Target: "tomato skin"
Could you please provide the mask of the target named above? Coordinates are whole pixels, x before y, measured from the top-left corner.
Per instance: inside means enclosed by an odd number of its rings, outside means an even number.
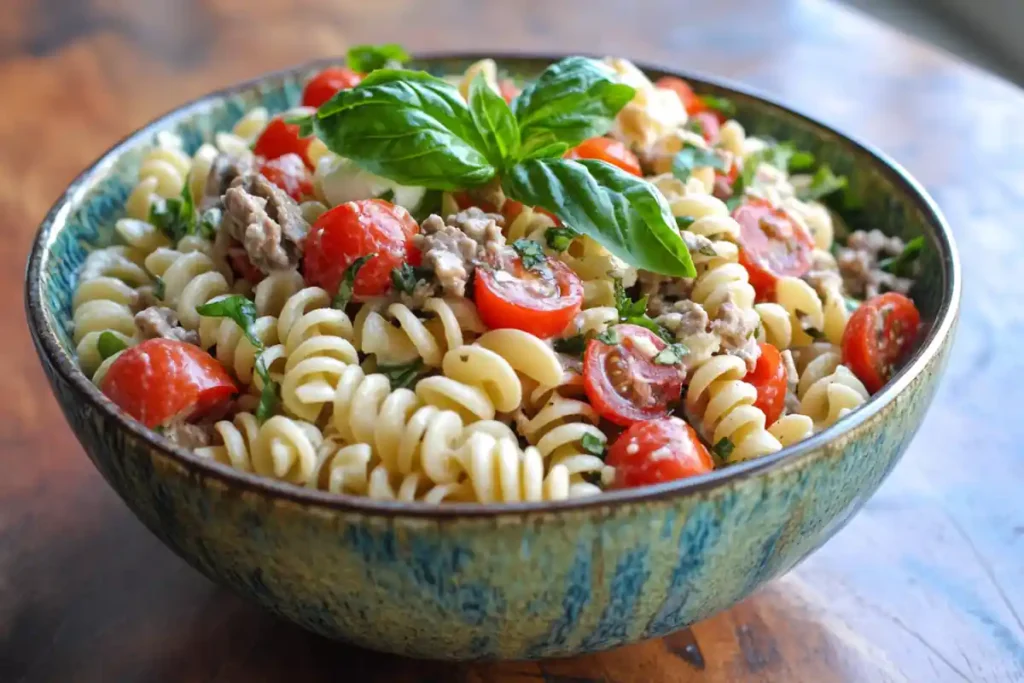
[[[800,277],[810,270],[814,243],[812,237],[783,210],[775,208],[766,200],[750,198],[734,210],[732,216],[741,226],[739,261],[748,272],[750,281],[760,301],[771,300],[774,296],[775,286],[778,278],[784,276]]]
[[[506,199],[502,208],[502,212],[506,220],[506,225],[510,225],[520,214],[523,210],[524,204],[516,200]],[[556,227],[560,227],[562,224],[560,219],[555,215],[546,209],[539,207],[533,207],[533,210],[546,216],[551,219]]]
[[[361,82],[363,75],[358,73],[347,67],[328,67],[312,78],[304,88],[302,100],[303,106],[318,108],[341,90],[353,88]]]
[[[101,390],[126,413],[150,428],[164,425],[175,418],[194,418],[211,411],[229,400],[238,390],[228,373],[210,354],[196,346],[177,340],[157,338],[145,341],[124,351],[110,366],[101,383]]]
[[[612,164],[625,171],[637,176],[642,176],[642,172],[638,158],[624,143],[610,138],[600,137],[594,137],[586,140],[565,153],[564,158],[576,160],[583,159],[596,159]]]
[[[699,122],[701,134],[705,141],[710,145],[714,145],[718,143],[720,138],[720,122],[719,117],[715,112],[709,111],[702,111],[691,116],[692,119]]]
[[[744,381],[754,386],[757,390],[757,399],[753,406],[764,412],[766,419],[766,426],[773,424],[781,415],[784,408],[787,389],[787,375],[780,351],[775,346],[765,343],[760,343],[760,354],[755,368],[744,377]]]
[[[906,295],[890,292],[872,298],[863,303],[851,316],[845,329],[841,345],[843,361],[864,384],[871,393],[878,392],[891,377],[895,366],[912,350],[920,327],[920,314],[913,302]]]
[[[658,79],[655,83],[655,87],[672,90],[677,94],[689,116],[693,116],[703,111],[707,110],[707,106],[694,92],[688,82],[677,77],[671,76],[666,76]]]
[[[629,426],[637,422],[667,416],[671,403],[679,399],[682,390],[683,374],[677,366],[657,365],[643,347],[652,347],[658,353],[668,345],[648,329],[633,324],[620,324],[613,327],[619,338],[619,344],[614,347],[595,338],[589,341],[585,350],[583,375],[585,392],[591,404],[602,418],[622,426]],[[627,396],[620,392],[620,387],[632,391],[635,385],[644,386],[650,395],[637,398],[634,392]],[[644,404],[638,404],[637,400],[643,400]]]
[[[548,258],[546,266],[551,278],[546,278],[524,268],[518,255],[509,255],[500,271],[517,278],[515,282],[505,283],[498,280],[493,269],[481,267],[477,269],[474,280],[474,298],[481,318],[488,327],[494,329],[507,328],[523,330],[543,339],[553,337],[564,331],[582,307],[583,286],[578,276],[566,265],[559,261]],[[558,297],[537,298],[519,283],[524,279],[543,279],[558,286]]]
[[[294,153],[288,153],[277,158],[264,161],[260,166],[260,173],[266,178],[283,190],[295,201],[300,202],[304,197],[313,195],[313,185],[311,176],[302,158]]]
[[[244,247],[238,246],[228,248],[227,253],[227,257],[229,261],[233,272],[239,277],[247,281],[251,284],[257,284],[265,278],[265,274],[253,265]]]
[[[713,459],[693,428],[677,416],[637,422],[619,436],[608,450],[607,464],[615,468],[615,488],[629,488],[676,480],[699,475],[712,471],[714,467]]]
[[[413,236],[419,232],[419,227],[407,210],[380,199],[367,199],[340,204],[321,215],[311,228],[306,240],[303,273],[307,284],[320,286],[333,296],[347,268],[358,258],[372,254],[377,254],[363,264],[355,279],[353,292],[357,298],[383,295],[391,287],[391,271],[403,264],[420,265],[421,253],[412,245]]]
[[[511,105],[514,99],[519,95],[521,91],[511,79],[503,79],[499,84],[499,90],[501,95],[505,100],[507,104]]]
[[[290,153],[297,154],[303,161],[307,168],[314,169],[307,153],[312,137],[300,137],[298,124],[286,124],[282,118],[279,116],[272,119],[257,139],[253,147],[253,153],[257,156],[269,160],[275,159]]]

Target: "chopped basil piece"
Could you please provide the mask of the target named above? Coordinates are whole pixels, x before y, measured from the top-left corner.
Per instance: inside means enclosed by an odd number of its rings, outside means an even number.
[[[641,326],[653,332],[668,343],[674,339],[671,334],[647,315],[646,311],[649,297],[644,296],[637,301],[631,300],[623,287],[621,280],[615,279],[615,299],[616,307],[619,317],[619,322]]]
[[[924,236],[918,236],[908,241],[902,251],[898,256],[882,259],[879,263],[879,267],[884,271],[900,277],[910,277],[913,264],[917,261],[924,247]]]
[[[105,360],[129,347],[119,336],[108,330],[101,333],[97,341],[97,349],[102,359]]]
[[[354,71],[364,74],[388,66],[398,66],[411,59],[406,50],[400,45],[393,43],[377,45],[360,45],[350,48],[347,53],[347,65]]]
[[[580,234],[568,227],[554,227],[548,228],[545,232],[545,239],[548,247],[553,250],[559,252],[563,252],[569,247],[571,243]]]
[[[314,114],[301,114],[283,118],[284,123],[292,125],[296,125],[299,127],[298,134],[301,137],[311,137],[314,133]]]
[[[713,95],[704,95],[697,97],[707,108],[721,113],[730,118],[734,117],[736,113],[736,107],[734,103],[727,98]]]
[[[196,310],[200,315],[208,317],[222,317],[231,319],[238,325],[254,348],[261,351],[264,347],[263,342],[255,335],[253,329],[257,316],[255,302],[241,295],[232,295],[219,300],[199,306]]]
[[[618,345],[620,340],[617,332],[614,327],[610,327],[595,336],[595,339],[605,344],[613,346]]]
[[[696,220],[693,216],[676,216],[676,222],[677,226],[680,230],[684,230],[689,228]]]
[[[256,359],[255,369],[261,379],[263,384],[255,416],[260,425],[273,415],[279,400],[279,384],[271,378],[268,368],[262,355]]]
[[[713,453],[723,462],[727,461],[734,450],[735,446],[729,438],[723,436],[713,447]]]
[[[377,371],[387,377],[391,385],[392,390],[403,388],[409,388],[414,385],[418,378],[428,371],[422,359],[417,359],[409,363],[400,365],[384,366],[379,366]]]
[[[175,243],[183,237],[195,233],[197,225],[195,207],[190,185],[191,175],[186,178],[179,196],[166,199],[159,199],[153,202],[149,211],[149,221]]]
[[[359,257],[352,262],[345,271],[338,286],[338,290],[332,301],[332,307],[336,309],[343,310],[346,308],[354,293],[354,285],[355,279],[359,271],[367,261],[376,256],[376,253]]]
[[[808,187],[800,190],[797,194],[798,198],[804,201],[817,200],[832,194],[847,187],[848,182],[846,176],[836,176],[828,165],[819,168],[812,178],[811,183]]]
[[[216,236],[218,230],[222,219],[222,210],[217,207],[212,207],[204,212],[200,217],[198,229],[200,235],[206,239],[213,240]]]
[[[156,277],[153,288],[153,292],[156,297],[161,300],[165,299],[166,290],[166,286],[165,282],[162,277]]]
[[[586,452],[599,457],[604,458],[607,444],[607,438],[602,438],[590,432],[584,434],[581,440],[581,445]]]
[[[397,268],[391,272],[391,280],[394,287],[405,294],[413,294],[416,286],[421,282],[427,282],[434,272],[429,268],[418,266],[411,266],[407,263],[403,263]]]
[[[703,149],[691,144],[686,143],[681,151],[676,154],[672,162],[672,172],[675,177],[684,182],[688,179],[695,168],[709,167],[723,172],[727,170],[724,158],[714,149]]]
[[[685,356],[689,354],[689,349],[683,343],[670,343],[667,347],[654,356],[653,363],[660,365],[678,365],[682,363]]]
[[[537,271],[546,269],[547,259],[540,244],[531,240],[523,239],[518,239],[512,243],[512,247],[520,256],[523,266],[529,269]]]
[[[789,159],[788,166],[788,172],[795,173],[805,171],[813,167],[815,163],[815,155],[809,152],[800,150],[795,150]]]
[[[553,340],[553,347],[556,352],[577,356],[581,355],[584,353],[588,339],[586,335],[582,334],[578,334],[571,337]]]

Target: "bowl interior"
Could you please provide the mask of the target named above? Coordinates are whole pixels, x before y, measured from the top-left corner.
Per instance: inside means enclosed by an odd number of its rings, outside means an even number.
[[[262,105],[274,114],[299,104],[303,83],[327,61],[276,73],[206,96],[163,117],[127,137],[76,180],[47,216],[33,249],[27,285],[30,323],[41,346],[74,384],[99,403],[106,403],[84,375],[77,371],[71,325],[71,305],[78,272],[90,250],[110,244],[115,220],[124,214],[123,205],[135,183],[141,158],[159,131],[178,133],[190,154],[218,131],[227,131],[249,109]],[[837,200],[850,229],[875,229],[907,239],[921,234],[926,238],[922,272],[913,292],[926,329],[915,359],[904,368],[903,375],[920,370],[922,357],[934,351],[954,314],[958,297],[955,248],[938,212],[926,195],[902,169],[876,152],[815,121],[734,86],[728,86],[680,73],[700,92],[728,97],[736,104],[736,117],[750,134],[791,141],[851,180],[848,191]],[[498,57],[499,68],[510,77],[523,81],[540,72],[553,58]],[[425,69],[439,76],[458,74],[480,56],[421,58],[411,67]],[[806,442],[763,460],[773,462],[797,451],[806,452],[844,427],[842,422]],[[870,411],[890,398],[901,381],[897,379],[856,412]],[[756,465],[746,463],[705,476],[709,481]],[[678,490],[698,482],[690,481],[660,488]],[[652,79],[668,73],[653,69],[647,70]]]

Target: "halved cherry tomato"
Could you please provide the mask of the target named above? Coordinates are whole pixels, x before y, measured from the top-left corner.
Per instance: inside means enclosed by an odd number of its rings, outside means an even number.
[[[298,124],[286,124],[281,117],[274,117],[257,139],[253,147],[254,154],[268,160],[274,159],[290,153],[297,154],[308,168],[313,168],[307,154],[309,145],[312,140],[311,137],[300,137]]]
[[[595,338],[589,341],[584,354],[584,387],[591,404],[602,417],[616,424],[627,426],[639,421],[662,417],[668,414],[671,404],[680,398],[684,376],[680,368],[674,365],[662,365],[654,363],[654,357],[668,345],[648,329],[633,324],[620,324],[610,329],[619,341],[616,345],[607,344]]]
[[[380,199],[366,199],[341,204],[322,214],[313,225],[306,239],[303,271],[306,283],[324,288],[333,295],[337,290],[345,271],[358,258],[376,253],[359,269],[354,282],[354,294],[358,297],[383,295],[391,286],[391,271],[403,264],[420,265],[421,254],[412,244],[413,236],[419,232],[419,226],[406,209]]]
[[[890,292],[872,298],[862,304],[852,315],[844,331],[842,342],[843,361],[872,393],[879,391],[891,377],[895,368],[913,348],[920,326],[920,314],[915,305],[909,298],[899,293]]]
[[[145,341],[122,352],[110,366],[101,383],[101,390],[117,405],[128,414],[148,427],[165,425],[174,419],[189,420],[199,417],[220,407],[238,391],[234,382],[219,362],[199,347],[177,340],[158,338]]]
[[[352,88],[361,82],[363,75],[358,73],[347,67],[328,67],[312,78],[307,84],[303,92],[302,105],[317,108],[330,99],[340,90]]]
[[[525,268],[519,255],[510,248],[501,253],[500,262],[476,268],[474,291],[475,302],[482,320],[489,328],[509,328],[522,330],[541,338],[549,338],[563,332],[581,308],[583,296],[583,286],[578,276],[565,264],[549,257],[541,267]]]
[[[462,190],[451,193],[452,197],[461,211],[472,207],[476,207],[487,213],[497,213],[499,209],[491,202],[474,196],[470,191]]]
[[[227,249],[227,256],[231,266],[232,270],[238,277],[247,281],[251,284],[257,284],[265,278],[265,274],[253,265],[244,247],[240,246],[235,246]]]
[[[633,175],[642,176],[642,171],[637,157],[623,142],[603,137],[595,137],[586,140],[566,152],[564,157],[568,159],[596,159],[612,164]]]
[[[760,343],[760,355],[754,369],[745,376],[744,381],[754,386],[757,390],[757,398],[753,406],[765,413],[767,426],[773,424],[781,415],[784,408],[787,388],[787,375],[780,351],[774,346],[766,343]]]
[[[637,422],[618,437],[608,450],[607,464],[615,468],[615,488],[628,488],[687,478],[712,471],[714,467],[713,459],[693,428],[679,417],[663,418]]]
[[[748,199],[734,210],[732,216],[741,226],[739,261],[746,269],[759,300],[769,300],[773,297],[777,278],[785,276],[801,277],[810,269],[814,243],[810,234],[781,209],[777,209],[764,199]]]
[[[719,116],[716,112],[708,111],[703,111],[691,116],[691,119],[699,124],[700,133],[706,142],[710,145],[714,145],[718,143],[720,138],[720,128],[721,126]]]
[[[305,197],[313,194],[313,185],[310,173],[301,157],[294,153],[288,153],[277,158],[264,161],[260,166],[260,173],[265,177],[287,193],[291,198],[298,202]]]
[[[511,224],[520,215],[525,205],[517,200],[507,199],[502,208],[502,212],[505,218],[507,224]],[[542,214],[550,218],[556,227],[563,225],[559,218],[548,210],[540,207],[533,207],[534,211]]]
[[[658,79],[655,83],[655,87],[672,90],[678,95],[684,107],[689,115],[693,116],[703,111],[707,111],[707,106],[694,92],[688,82],[677,77],[670,76],[666,76]]]
[[[503,79],[499,84],[499,89],[500,93],[507,103],[511,105],[512,101],[520,94],[521,90],[516,86],[514,82],[509,79]]]

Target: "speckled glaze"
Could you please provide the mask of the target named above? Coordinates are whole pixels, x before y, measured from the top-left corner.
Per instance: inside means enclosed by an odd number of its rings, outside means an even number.
[[[934,393],[952,341],[960,294],[959,267],[949,230],[925,192],[891,161],[814,121],[743,90],[684,74],[701,91],[730,96],[738,105],[738,117],[753,133],[794,140],[848,176],[865,203],[851,218],[852,227],[878,227],[894,235],[926,235],[925,275],[914,292],[926,323],[922,347],[892,383],[851,416],[809,440],[775,455],[686,481],[567,503],[432,507],[334,496],[258,478],[190,455],[122,416],[76,367],[70,335],[70,303],[77,271],[91,247],[106,244],[137,174],[140,155],[159,130],[174,130],[191,149],[234,123],[247,108],[261,104],[276,112],[297,103],[304,78],[323,64],[311,64],[213,94],[169,114],[121,142],[74,182],[43,222],[30,257],[26,291],[29,325],[46,373],[70,425],[101,474],[149,529],[198,570],[285,618],[321,634],[370,648],[419,657],[457,659],[557,657],[599,650],[669,633],[730,606],[770,579],[790,569],[844,525],[891,471],[918,427]],[[438,74],[456,73],[476,58],[471,56],[425,58],[418,65]],[[509,57],[498,61],[511,76],[530,77],[550,59]]]

